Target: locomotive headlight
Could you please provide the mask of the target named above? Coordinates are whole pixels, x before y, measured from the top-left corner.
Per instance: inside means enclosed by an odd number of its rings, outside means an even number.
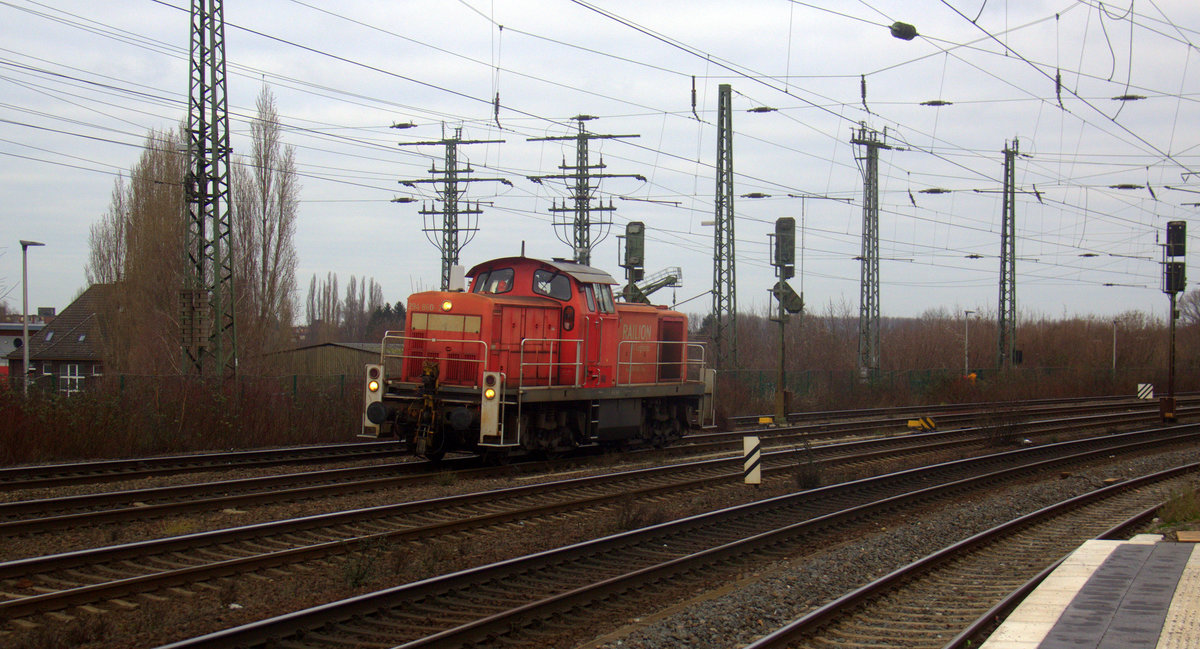
[[[441,307],[443,311],[448,312],[452,309],[452,301],[447,300],[442,303]]]
[[[379,380],[370,380],[367,386],[368,390],[373,393],[378,391],[380,387]]]
[[[490,400],[494,399],[496,395],[495,388],[487,388],[484,392],[485,399]]]

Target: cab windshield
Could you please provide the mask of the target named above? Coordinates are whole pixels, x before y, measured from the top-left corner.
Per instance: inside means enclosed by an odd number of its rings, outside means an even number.
[[[514,281],[514,270],[509,268],[486,271],[476,278],[472,289],[472,293],[506,293],[512,290]]]

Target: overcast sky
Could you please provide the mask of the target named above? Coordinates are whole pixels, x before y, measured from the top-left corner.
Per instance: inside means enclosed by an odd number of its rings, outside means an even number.
[[[467,198],[485,203],[462,259],[467,266],[501,255],[571,257],[570,248],[556,237],[550,208],[569,194],[560,182],[531,183],[526,176],[552,174],[575,156],[572,142],[528,140],[574,134],[573,115],[588,114],[588,131],[640,137],[591,141],[594,165],[603,157],[606,173],[645,176],[603,180],[599,195],[613,201],[612,226],[594,228],[593,264],[621,279],[616,236],[631,219],[647,223],[646,272],[681,266],[684,286],[655,296],[696,313],[711,309],[713,199],[718,84],[732,84],[738,300],[742,312],[765,310],[773,277],[766,238],[778,216],[793,216],[803,225],[803,273],[791,282],[817,312],[834,305],[858,313],[863,183],[849,139],[859,121],[883,131],[894,148],[880,152],[881,311],[884,316],[916,316],[931,309],[997,311],[1003,147],[1017,141],[1017,303],[1021,316],[1114,315],[1131,308],[1165,315],[1157,242],[1168,221],[1190,218],[1200,194],[1200,75],[1200,3],[1188,0],[1111,3],[960,0],[669,1],[463,0],[457,2],[232,0],[225,3],[228,86],[234,149],[247,153],[248,117],[264,80],[276,95],[287,142],[294,146],[303,190],[296,239],[300,303],[313,275],[375,277],[390,303],[438,285],[440,255],[422,231],[421,203],[392,203],[398,197],[432,198],[431,186],[400,186],[441,166],[442,148],[399,145],[453,135],[505,143],[464,146],[459,152],[480,177],[509,179],[513,186],[472,182]],[[0,293],[15,310],[21,309],[21,238],[47,243],[29,252],[30,305],[64,308],[83,287],[89,228],[106,210],[115,178],[136,162],[148,130],[172,128],[186,117],[188,17],[185,0],[0,0],[0,207],[6,235],[0,242]],[[910,42],[893,38],[887,27],[897,20],[914,24],[921,35]]]

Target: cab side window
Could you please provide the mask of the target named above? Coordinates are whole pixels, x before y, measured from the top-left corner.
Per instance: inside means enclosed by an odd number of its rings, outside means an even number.
[[[566,274],[540,269],[534,272],[532,289],[534,294],[546,296],[565,301],[571,299],[571,280]]]
[[[606,313],[614,313],[616,312],[610,286],[603,284],[593,284],[592,286],[601,312]]]
[[[474,278],[471,290],[472,293],[479,293],[484,292],[486,286],[490,275],[490,271],[487,271]]]
[[[596,312],[596,304],[593,292],[593,286],[589,284],[584,285],[584,290],[587,307],[590,312]]]

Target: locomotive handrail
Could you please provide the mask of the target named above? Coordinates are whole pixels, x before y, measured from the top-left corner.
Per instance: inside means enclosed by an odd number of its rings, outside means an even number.
[[[435,338],[418,336],[399,335],[387,330],[384,335],[380,351],[381,365],[388,358],[394,358],[403,361],[411,359],[430,360],[443,360],[456,362],[480,364],[480,370],[486,370],[489,359],[490,348],[486,341],[479,340]],[[454,343],[468,345],[477,345],[483,348],[482,358],[458,358],[454,359],[408,353],[410,348],[404,341],[422,341],[428,343]],[[401,354],[388,354],[389,342],[397,342],[401,344]],[[479,385],[479,373],[475,374],[475,384]]]
[[[661,383],[688,382],[692,371],[697,370],[697,382],[703,378],[700,374],[705,366],[706,347],[701,343],[687,342],[676,340],[623,340],[618,342],[616,376],[613,385],[647,385]],[[633,360],[634,345],[653,345],[655,357],[654,361],[641,361]],[[663,361],[660,356],[664,345],[678,345],[684,347],[684,354],[677,360]],[[654,368],[653,380],[638,382],[632,380],[635,368],[649,366]],[[666,365],[678,365],[681,369],[679,377],[671,379],[661,379],[659,370]],[[621,382],[622,368],[628,368],[625,375],[629,380]],[[692,351],[699,351],[699,358],[693,358]]]
[[[583,340],[564,340],[556,338],[544,338],[538,339],[526,338],[521,340],[519,351],[519,358],[520,366],[518,374],[518,389],[524,388],[525,374],[526,367],[537,368],[543,366],[547,368],[547,386],[554,386],[554,375],[557,368],[565,366],[575,366],[575,382],[568,387],[579,387],[582,383],[582,365],[583,361],[582,350]],[[542,362],[532,361],[528,363],[525,361],[526,343],[550,343],[548,352],[551,359],[561,357],[561,350],[559,355],[555,355],[555,346],[567,343],[574,343],[576,347],[575,362],[550,361]],[[543,349],[538,353],[546,353]]]

